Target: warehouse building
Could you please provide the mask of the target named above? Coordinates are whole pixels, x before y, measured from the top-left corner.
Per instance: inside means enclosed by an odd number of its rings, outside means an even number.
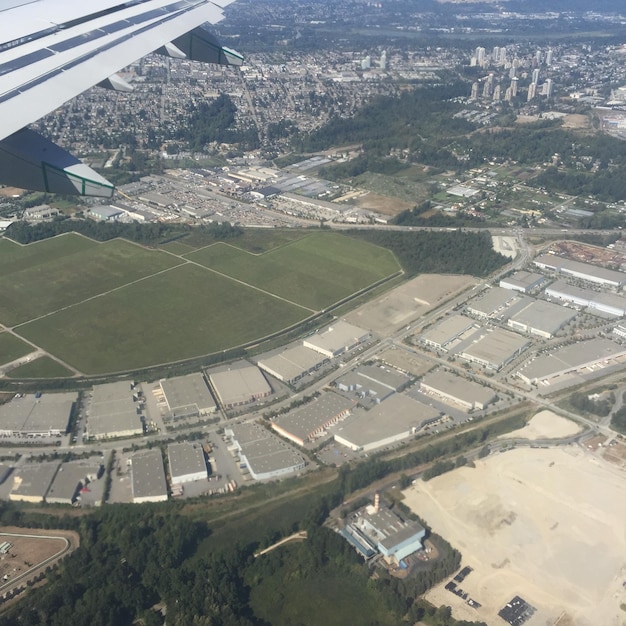
[[[62,464],[58,471],[46,496],[46,502],[53,504],[64,504],[71,505],[77,500],[81,489],[85,487],[90,483],[95,482],[98,478],[104,472],[104,468],[100,462],[85,460],[79,460]]]
[[[383,555],[388,562],[400,563],[406,557],[423,548],[422,543],[426,534],[426,529],[414,520],[404,520],[388,508],[375,505],[355,513],[351,518],[349,523],[341,534],[349,540],[362,554],[375,551]]]
[[[576,312],[562,306],[541,300],[537,300],[529,303],[521,310],[516,313],[508,320],[507,325],[515,330],[524,332],[546,338],[551,338],[562,328],[576,316]]]
[[[274,356],[263,358],[257,362],[258,367],[275,378],[288,384],[293,384],[309,374],[317,370],[325,364],[329,362],[329,358],[302,345],[298,345],[289,348]]]
[[[126,438],[143,434],[143,427],[141,410],[133,391],[130,383],[126,381],[122,381],[94,386],[88,408],[87,429],[87,437],[100,440],[110,438]]]
[[[203,448],[199,443],[189,442],[183,442],[168,445],[168,458],[171,481],[173,485],[181,484],[198,480],[207,479],[208,475],[206,460]]]
[[[337,389],[345,394],[350,394],[362,404],[373,404],[381,402],[393,394],[394,390],[376,381],[359,376],[357,370],[352,370],[333,381]]]
[[[241,464],[245,466],[255,480],[265,480],[278,478],[301,471],[306,465],[305,458],[296,450],[261,426],[253,423],[244,423],[232,426],[224,431],[226,435],[232,438],[235,450],[239,455]]]
[[[362,451],[367,452],[403,441],[411,437],[425,424],[439,417],[440,412],[405,395],[395,394],[386,400],[368,411],[357,409],[334,430],[334,440],[339,443],[355,451]]]
[[[621,317],[626,315],[626,298],[617,294],[603,293],[596,292],[588,289],[584,289],[570,285],[564,281],[560,280],[555,282],[545,290],[545,294],[550,297],[563,301],[571,303],[577,306],[594,310],[610,315]]]
[[[169,417],[175,419],[202,416],[214,413],[217,409],[217,405],[209,389],[202,373],[193,373],[186,376],[160,380],[160,387],[168,409]]]
[[[517,299],[516,292],[509,289],[505,289],[501,287],[492,287],[467,306],[467,311],[476,316],[483,319],[500,319],[504,316],[508,306]]]
[[[531,343],[528,339],[520,336],[512,332],[500,329],[491,330],[487,329],[481,334],[480,338],[475,341],[465,348],[459,355],[463,359],[477,364],[491,370],[498,371],[518,356]]]
[[[321,333],[317,333],[306,338],[303,342],[304,347],[312,349],[329,358],[335,357],[354,348],[368,339],[371,334],[367,331],[341,320],[338,320],[325,331]]]
[[[279,416],[272,421],[272,428],[278,433],[301,446],[325,434],[327,429],[349,415],[355,403],[333,392],[327,392],[305,405],[295,409],[284,415]]]
[[[168,497],[162,454],[160,448],[144,451],[133,454],[131,458],[132,474],[132,491],[134,503],[157,502],[167,501]]]
[[[585,369],[591,371],[595,368],[603,367],[612,361],[626,355],[626,347],[605,338],[597,338],[590,340],[584,341],[559,348],[549,353],[540,355],[520,368],[516,373],[522,380],[528,384],[548,383],[558,377]]]
[[[518,271],[507,277],[500,280],[499,285],[502,288],[516,291],[527,294],[540,286],[546,279],[541,274],[524,271]]]
[[[9,495],[10,501],[19,501],[33,503],[40,503],[44,501],[54,477],[60,465],[60,462],[41,462],[21,466],[15,469],[13,480],[13,487]]]
[[[67,431],[72,410],[78,394],[74,393],[56,393],[32,394],[16,397],[9,402],[0,406],[0,437],[15,438],[53,438],[63,436]]]
[[[466,411],[477,410],[482,410],[497,399],[495,390],[443,370],[438,370],[426,375],[420,382],[420,391],[429,394],[433,394],[444,402],[463,407]]]
[[[626,339],[626,325],[621,324],[616,326],[613,330],[613,334],[620,338],[621,339]]]
[[[420,338],[420,343],[438,350],[447,351],[468,331],[474,328],[475,321],[463,315],[450,315],[424,333]]]
[[[625,273],[612,270],[581,262],[571,260],[555,255],[546,254],[538,256],[533,263],[542,269],[570,276],[601,285],[621,288],[626,282],[626,275]]]
[[[272,389],[259,368],[243,360],[230,365],[227,369],[221,371],[213,372],[209,375],[209,380],[219,402],[224,409],[229,409],[251,403],[256,400],[268,397],[272,394]]]

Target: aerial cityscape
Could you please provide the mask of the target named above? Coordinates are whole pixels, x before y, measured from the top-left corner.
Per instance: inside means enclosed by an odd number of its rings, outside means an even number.
[[[626,11],[614,0],[501,1],[423,0],[269,0],[100,2],[97,8],[9,0],[0,13],[0,166],[0,625],[256,626],[411,624],[433,626],[626,626]]]

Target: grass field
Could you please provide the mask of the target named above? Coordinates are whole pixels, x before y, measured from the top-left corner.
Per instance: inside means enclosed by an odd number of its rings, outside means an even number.
[[[0,365],[6,364],[27,354],[33,351],[33,347],[11,334],[3,331],[0,335]]]
[[[119,239],[100,244],[77,235],[67,235],[23,247],[0,246],[0,267],[4,268],[0,279],[0,321],[6,325],[12,326],[76,303],[181,263],[177,258],[157,251],[150,251],[132,243]]]
[[[400,269],[394,257],[388,250],[334,233],[315,233],[257,257],[226,244],[217,244],[190,254],[186,258],[248,283],[253,284],[269,292],[314,310],[320,310],[357,291],[368,286]]]
[[[87,375],[140,369],[220,352],[271,335],[400,270],[391,251],[335,233],[296,231],[270,231],[265,235],[256,231],[234,240],[238,245],[267,252],[256,255],[229,244],[215,244],[196,251],[181,241],[170,244],[163,250],[152,250],[118,239],[101,244],[77,235],[67,235],[21,247],[8,240],[0,240],[0,262],[6,271],[0,277],[0,323],[13,327],[16,333]],[[12,377],[31,376],[20,368],[13,371]]]
[[[194,265],[188,264],[51,315],[20,327],[20,334],[87,374],[92,374],[142,368],[224,350],[279,330],[307,317],[310,312]]]
[[[58,362],[47,356],[43,356],[10,371],[7,375],[10,378],[39,378],[43,379],[50,378],[65,378],[70,377],[74,374]]]

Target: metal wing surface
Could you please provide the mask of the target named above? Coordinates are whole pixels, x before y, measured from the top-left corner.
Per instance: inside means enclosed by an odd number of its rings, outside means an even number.
[[[174,57],[240,66],[242,58],[238,53],[222,46],[202,24],[215,24],[223,18],[223,8],[234,0],[134,0],[122,3],[116,0],[0,0],[0,182],[22,187],[56,192],[110,196],[114,188],[106,180],[57,146],[25,127],[87,89],[97,84],[121,90],[129,87],[114,73],[152,51],[157,51]]]

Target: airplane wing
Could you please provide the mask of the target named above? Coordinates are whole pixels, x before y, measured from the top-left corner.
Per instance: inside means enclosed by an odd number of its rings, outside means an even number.
[[[233,0],[12,0],[0,0],[0,183],[33,190],[107,197],[113,194],[114,187],[105,179],[58,146],[25,127],[95,84],[123,91],[132,88],[115,73],[153,50],[173,57],[230,65],[241,65],[243,60],[238,53],[221,45],[205,27],[205,23],[215,24],[223,18],[223,8]]]

